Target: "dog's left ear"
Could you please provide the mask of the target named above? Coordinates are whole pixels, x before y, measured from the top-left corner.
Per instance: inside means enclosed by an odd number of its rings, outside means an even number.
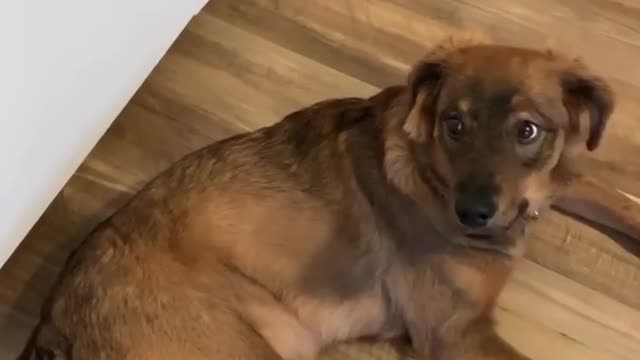
[[[565,105],[569,113],[570,126],[570,130],[573,134],[577,135],[582,132],[581,119],[581,115],[586,112],[589,114],[589,121],[586,145],[587,149],[591,151],[595,150],[599,145],[603,136],[606,126],[615,105],[615,97],[613,91],[607,82],[603,79],[592,74],[581,65],[564,72],[561,76],[561,83],[564,93]]]

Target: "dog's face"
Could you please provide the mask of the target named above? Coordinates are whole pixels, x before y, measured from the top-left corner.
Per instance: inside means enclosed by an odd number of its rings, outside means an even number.
[[[412,142],[412,150],[423,178],[442,196],[441,209],[450,227],[473,241],[488,241],[509,230],[524,217],[534,213],[548,201],[561,186],[563,167],[578,149],[586,148],[592,150],[598,146],[613,106],[613,94],[605,82],[588,72],[579,62],[565,59],[553,53],[501,46],[477,45],[457,48],[440,47],[415,67],[410,77],[413,107],[403,127]]]

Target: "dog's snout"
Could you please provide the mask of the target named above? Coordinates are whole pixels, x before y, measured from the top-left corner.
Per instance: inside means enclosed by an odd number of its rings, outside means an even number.
[[[478,228],[487,226],[491,218],[495,215],[497,207],[493,199],[488,198],[484,199],[475,199],[462,197],[455,201],[455,210],[456,214],[461,224],[471,228]]]
[[[461,224],[470,228],[477,228],[486,227],[497,212],[498,204],[497,206],[496,198],[500,191],[500,187],[497,186],[492,176],[480,174],[472,174],[457,184],[457,194],[454,205],[454,210],[458,219]]]

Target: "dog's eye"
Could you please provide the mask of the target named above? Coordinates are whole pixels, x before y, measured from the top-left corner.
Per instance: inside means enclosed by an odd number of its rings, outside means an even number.
[[[529,144],[535,141],[538,137],[540,133],[540,129],[536,124],[530,121],[522,121],[517,125],[516,130],[516,135],[519,143],[524,144]]]
[[[444,123],[448,136],[453,139],[456,140],[461,138],[464,132],[464,124],[459,114],[454,112],[447,114]]]

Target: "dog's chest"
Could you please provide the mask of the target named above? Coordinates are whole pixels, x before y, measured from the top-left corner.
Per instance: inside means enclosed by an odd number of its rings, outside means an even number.
[[[320,343],[324,344],[366,336],[385,337],[393,336],[401,332],[400,323],[391,312],[387,301],[381,289],[373,289],[357,295],[348,297],[341,300],[337,299],[321,299],[313,297],[298,297],[291,304],[301,321],[317,336]]]
[[[440,262],[442,271],[451,285],[463,293],[466,298],[467,302],[472,304],[482,312],[490,312],[511,274],[513,267],[513,263],[512,259],[484,256],[467,257],[463,256],[446,257]]]

